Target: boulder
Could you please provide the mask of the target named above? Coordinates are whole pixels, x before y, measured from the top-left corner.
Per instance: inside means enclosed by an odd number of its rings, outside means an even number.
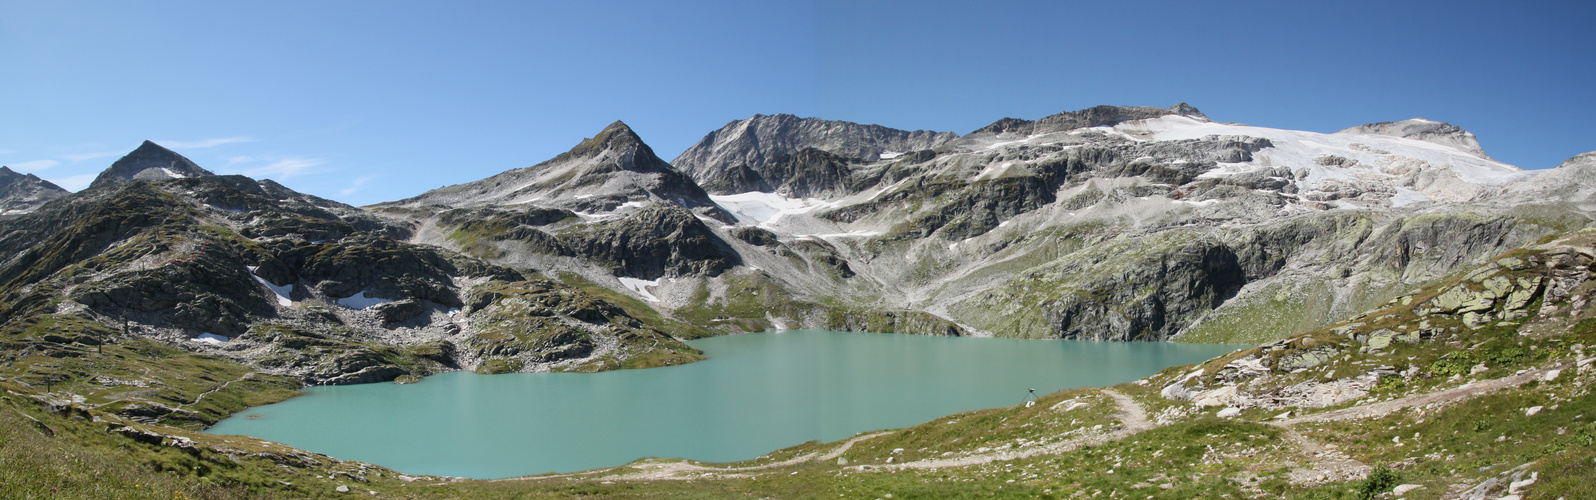
[[[1280,369],[1288,372],[1318,366],[1332,359],[1338,351],[1332,347],[1318,347],[1282,357],[1275,365]]]
[[[1190,400],[1192,397],[1190,392],[1186,389],[1182,383],[1175,383],[1164,387],[1160,392],[1161,396],[1166,399],[1180,401]]]
[[[1237,400],[1238,392],[1237,387],[1233,385],[1229,385],[1206,391],[1199,393],[1192,398],[1193,403],[1198,407],[1219,406],[1228,406]]]
[[[386,326],[406,321],[420,316],[426,312],[425,308],[415,300],[407,299],[398,301],[382,303],[370,307]]]

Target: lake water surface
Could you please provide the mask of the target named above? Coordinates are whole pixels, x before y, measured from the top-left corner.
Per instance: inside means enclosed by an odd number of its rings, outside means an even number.
[[[242,412],[212,427],[207,432],[255,436],[343,459],[374,463],[406,473],[493,478],[618,466],[643,457],[675,457],[718,462],[751,459],[768,452],[812,440],[835,441],[864,431],[910,426],[956,412],[1024,403],[1031,387],[1040,395],[1066,388],[1110,385],[1134,380],[1170,366],[1199,362],[1240,347],[1221,345],[931,337],[911,335],[812,331],[787,331],[717,337],[688,342],[706,353],[708,360],[681,366],[587,374],[439,374],[410,385],[386,383],[308,388],[304,396]]]

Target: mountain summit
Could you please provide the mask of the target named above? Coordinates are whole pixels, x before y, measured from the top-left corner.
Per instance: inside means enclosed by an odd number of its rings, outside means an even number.
[[[1196,108],[1184,102],[1166,108],[1140,106],[1120,106],[1102,105],[1080,110],[1062,112],[1033,121],[1013,118],[1005,118],[973,132],[967,136],[998,135],[1007,134],[1028,135],[1071,130],[1082,128],[1116,125],[1123,122],[1156,118],[1170,115],[1183,116],[1206,122],[1210,119]]]
[[[674,160],[673,165],[689,175],[709,192],[717,194],[732,194],[753,191],[768,191],[789,181],[788,174],[770,171],[771,164],[782,163],[788,156],[812,149],[843,161],[854,160],[872,161],[909,152],[934,148],[959,138],[953,132],[907,131],[876,125],[798,117],[788,114],[756,115],[747,119],[733,121],[708,134]]]
[[[47,202],[68,195],[68,191],[50,182],[31,174],[22,174],[11,170],[7,167],[0,166],[0,214],[13,214],[30,212]]]
[[[1428,142],[1461,150],[1484,159],[1491,159],[1483,150],[1474,135],[1458,126],[1443,122],[1428,120],[1421,117],[1395,122],[1382,122],[1366,124],[1348,128],[1337,132],[1347,134],[1359,134],[1382,135],[1412,139]]]
[[[95,179],[88,188],[92,189],[111,184],[133,180],[155,180],[216,175],[200,167],[192,161],[173,151],[146,139],[139,147],[115,162]]]
[[[392,203],[402,205],[444,205],[457,208],[491,205],[531,204],[541,207],[567,209],[579,212],[608,212],[630,203],[665,201],[691,208],[714,207],[707,194],[687,177],[663,160],[625,123],[616,120],[593,137],[585,139],[568,151],[534,166],[511,170],[477,181],[435,189],[415,197]]]

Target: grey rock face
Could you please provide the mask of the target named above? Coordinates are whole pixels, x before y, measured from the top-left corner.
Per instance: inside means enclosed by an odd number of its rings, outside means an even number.
[[[782,155],[766,166],[764,174],[783,181],[774,186],[773,192],[792,198],[832,198],[854,193],[874,183],[879,179],[856,175],[853,167],[866,161],[829,153],[818,149],[809,148],[798,152]]]
[[[693,209],[703,209],[709,216],[733,220],[709,200],[705,191],[685,175],[661,159],[624,123],[617,121],[565,153],[531,167],[511,170],[482,180],[436,189],[412,198],[379,205],[385,207],[440,205],[456,208],[496,205],[524,204],[584,212],[607,212],[631,202],[665,201]]]
[[[1510,194],[1528,203],[1544,203],[1550,200],[1564,200],[1583,207],[1588,210],[1596,209],[1596,182],[1591,181],[1596,178],[1596,150],[1578,155],[1565,161],[1555,168],[1541,172],[1536,177],[1508,187]]]
[[[21,174],[0,165],[0,215],[24,213],[30,212],[47,202],[68,195],[68,191],[48,181],[43,180],[32,174]]]
[[[902,153],[936,148],[958,138],[952,132],[906,131],[880,126],[779,114],[761,115],[732,122],[706,136],[671,162],[714,194],[732,194],[750,191],[767,191],[782,186],[792,179],[781,174],[793,172],[767,172],[767,166],[784,156],[808,149],[819,150],[842,158],[872,161],[882,158],[883,153]]]
[[[1431,121],[1420,118],[1394,122],[1382,122],[1366,124],[1348,128],[1337,132],[1341,134],[1361,134],[1384,135],[1419,140],[1463,150],[1479,157],[1489,159],[1473,134],[1457,126],[1443,122]]]
[[[1246,276],[1236,254],[1227,247],[1210,242],[1200,242],[1128,267],[1122,274],[1094,283],[1091,288],[1041,305],[1041,313],[1059,337],[1068,339],[1161,341],[1167,339],[1198,316],[1216,307],[1236,294],[1246,282]]]
[[[623,218],[570,229],[556,234],[561,243],[575,254],[610,264],[617,275],[652,280],[657,278],[690,275],[715,275],[741,262],[738,256],[701,221],[684,209],[667,204],[657,203],[643,208]]]
[[[157,180],[190,177],[210,176],[215,175],[179,154],[149,141],[144,141],[139,147],[114,163],[91,183],[89,188],[93,189],[116,183],[134,180]]]

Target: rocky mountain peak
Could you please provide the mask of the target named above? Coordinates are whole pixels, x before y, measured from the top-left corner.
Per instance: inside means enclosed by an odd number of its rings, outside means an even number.
[[[720,212],[701,188],[661,158],[624,122],[617,120],[592,137],[586,138],[571,149],[537,165],[506,171],[488,178],[429,191],[416,197],[391,203],[401,205],[442,205],[456,208],[501,205],[530,204],[539,207],[565,209],[581,212],[610,212],[624,205],[663,201],[693,209],[704,208],[709,216],[730,219],[730,215]]]
[[[622,150],[639,146],[647,147],[639,136],[627,125],[623,121],[617,120],[606,127],[593,137],[585,139],[568,152],[574,155],[589,155],[596,152],[606,150]]]
[[[1336,133],[1352,134],[1382,135],[1412,139],[1455,148],[1485,159],[1491,159],[1483,150],[1473,134],[1457,126],[1444,122],[1428,120],[1423,118],[1415,118],[1401,121],[1370,123],[1341,130]]]
[[[881,126],[815,118],[802,118],[789,114],[758,115],[731,122],[706,136],[671,162],[712,193],[729,194],[763,190],[784,184],[789,179],[764,172],[770,164],[787,155],[813,149],[848,159],[874,161],[889,155],[936,148],[958,139],[957,133],[920,130],[908,131]]]
[[[1115,125],[1122,122],[1155,118],[1170,115],[1184,116],[1204,121],[1211,120],[1196,108],[1184,102],[1164,108],[1140,106],[1122,106],[1102,105],[1080,110],[1062,112],[1033,121],[1014,118],[1003,118],[966,136],[995,135],[1009,133],[1023,135],[1029,135],[1070,130],[1081,128]]]
[[[215,175],[179,154],[146,139],[139,147],[115,162],[91,183],[90,189],[131,180],[154,180]]]
[[[30,212],[46,202],[70,194],[65,189],[31,174],[22,174],[0,165],[0,214],[23,213]]]

